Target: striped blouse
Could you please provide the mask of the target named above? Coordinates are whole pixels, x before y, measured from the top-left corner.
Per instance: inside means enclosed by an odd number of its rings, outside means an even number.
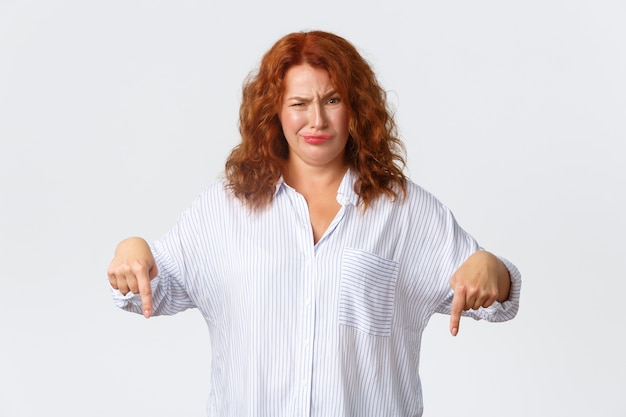
[[[423,401],[418,370],[422,332],[434,312],[449,314],[453,295],[448,282],[454,272],[469,255],[481,248],[457,223],[449,210],[428,192],[410,181],[406,200],[377,199],[367,211],[361,210],[354,187],[355,175],[348,170],[337,192],[340,210],[320,241],[315,245],[305,198],[281,180],[270,208],[254,214],[226,191],[222,180],[211,185],[181,215],[175,227],[151,246],[160,274],[152,281],[154,315],[171,315],[189,308],[198,308],[207,322],[212,346],[212,387],[207,407],[209,417],[402,416],[422,416]],[[518,311],[521,277],[514,265],[502,258],[510,272],[512,283],[509,301],[465,314],[477,319],[504,321],[513,318]],[[113,291],[117,306],[141,314],[140,296]]]

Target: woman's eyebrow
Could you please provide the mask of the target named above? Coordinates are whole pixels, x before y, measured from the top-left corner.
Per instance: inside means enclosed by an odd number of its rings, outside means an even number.
[[[313,100],[309,97],[297,96],[291,96],[286,99],[286,100],[299,101],[308,101]],[[337,91],[333,89],[327,93],[321,96],[322,100],[328,99],[329,98],[335,95],[337,95]]]

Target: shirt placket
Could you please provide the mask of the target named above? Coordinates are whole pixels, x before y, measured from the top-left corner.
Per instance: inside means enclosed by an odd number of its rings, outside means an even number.
[[[301,221],[298,233],[298,241],[303,259],[302,268],[301,283],[298,298],[298,321],[296,342],[297,358],[295,371],[297,387],[293,416],[310,417],[313,361],[313,343],[315,323],[315,285],[317,274],[313,241],[313,235],[307,205],[303,196],[296,194],[294,207],[296,208],[298,217]]]

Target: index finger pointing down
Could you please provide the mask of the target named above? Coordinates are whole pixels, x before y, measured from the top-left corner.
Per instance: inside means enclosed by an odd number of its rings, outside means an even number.
[[[143,314],[146,319],[151,317],[152,313],[152,294],[150,280],[147,271],[142,270],[137,276],[137,281],[139,292],[142,302],[142,308]]]
[[[453,336],[456,336],[458,333],[461,318],[465,305],[465,288],[461,286],[455,290],[452,302],[450,316],[450,331]]]

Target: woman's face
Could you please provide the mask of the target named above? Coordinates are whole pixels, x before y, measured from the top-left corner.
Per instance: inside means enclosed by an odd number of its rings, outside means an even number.
[[[334,168],[344,166],[344,154],[349,134],[347,109],[330,81],[327,71],[304,64],[295,66],[287,70],[284,80],[285,90],[278,116],[281,122],[283,131],[289,147],[289,164]]]

